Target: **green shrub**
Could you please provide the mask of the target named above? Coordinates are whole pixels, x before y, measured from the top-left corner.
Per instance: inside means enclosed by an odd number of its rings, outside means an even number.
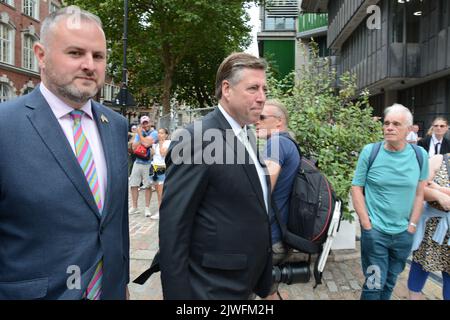
[[[382,139],[382,127],[381,122],[373,119],[372,109],[369,103],[369,94],[365,91],[357,94],[356,77],[347,73],[342,75],[336,82],[336,71],[330,68],[330,60],[318,57],[317,45],[313,43],[309,61],[300,71],[298,75],[294,73],[279,81],[269,75],[268,83],[270,91],[268,96],[283,102],[288,109],[290,118],[289,128],[299,143],[304,156],[315,158],[318,162],[319,168],[328,178],[337,194],[343,200],[344,220],[353,220],[353,215],[348,206],[351,183],[359,154],[363,146]]]

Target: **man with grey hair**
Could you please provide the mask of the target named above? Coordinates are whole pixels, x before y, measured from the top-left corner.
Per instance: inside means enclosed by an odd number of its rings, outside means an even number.
[[[106,63],[106,40],[99,18],[72,5],[50,14],[43,23],[41,36],[42,42],[34,44],[34,52],[39,63],[42,82],[34,91],[27,95],[0,105],[0,248],[0,299],[125,299],[127,295],[127,284],[129,280],[129,246],[127,168],[127,120],[110,109],[92,100],[104,83]]]
[[[160,208],[160,227],[159,231],[161,279],[164,299],[249,299],[253,292],[263,297],[268,294],[272,279],[270,229],[268,215],[270,184],[264,170],[264,164],[259,162],[256,147],[251,142],[256,140],[247,131],[247,125],[257,122],[264,107],[266,86],[265,61],[246,53],[234,53],[227,57],[218,68],[216,83],[216,94],[220,105],[200,121],[180,131],[173,137],[166,159],[166,177],[162,202]],[[214,133],[214,145],[220,145],[212,162],[204,160],[212,144],[212,140],[202,140],[210,133]],[[184,155],[181,160],[176,158],[176,150],[183,149]],[[239,154],[244,155],[245,163],[238,163]],[[190,162],[191,155],[200,162],[194,163]]]
[[[362,267],[366,280],[363,287],[361,299],[366,300],[389,300],[395,285],[398,275],[403,271],[407,258],[410,254],[414,235],[421,213],[424,194],[424,189],[428,175],[428,156],[424,149],[415,145],[408,144],[406,139],[409,129],[413,123],[413,118],[410,110],[398,103],[386,109],[383,127],[384,139],[377,154],[371,152],[377,144],[370,144],[365,146],[360,155],[352,183],[352,197],[354,209],[358,215],[361,226],[361,257]]]

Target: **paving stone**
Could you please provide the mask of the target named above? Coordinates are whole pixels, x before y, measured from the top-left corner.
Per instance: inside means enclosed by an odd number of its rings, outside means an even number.
[[[325,271],[325,269],[322,275],[322,277],[324,280],[328,280],[333,279],[333,276],[331,272],[329,271]]]
[[[150,260],[154,257],[153,256],[149,250],[136,250],[131,257],[131,259],[140,260]]]
[[[360,261],[359,242],[357,242],[356,250],[348,251],[334,250],[327,261],[322,277],[322,284],[313,289],[315,282],[312,274],[309,283],[299,283],[290,285],[280,284],[279,290],[283,298],[287,300],[359,300],[362,286],[365,280],[361,268]],[[150,266],[152,260],[159,247],[158,229],[159,221],[145,218],[143,212],[129,216],[130,233],[130,279],[133,280]],[[129,285],[131,300],[162,300],[160,273],[155,273],[143,286],[131,283]],[[409,268],[405,269],[399,277],[397,285],[393,293],[392,299],[407,299],[407,289],[406,284]],[[424,289],[424,298],[431,300],[442,300],[442,287],[435,282],[428,280]],[[144,209],[144,194],[141,190],[138,205],[139,209]],[[150,207],[152,211],[157,211],[157,198],[153,196]],[[307,255],[297,253],[296,258],[303,261]]]
[[[354,280],[350,280],[349,282],[350,286],[353,290],[360,290],[362,289],[358,282],[359,281]]]
[[[334,281],[327,281],[326,284],[330,292],[338,292],[338,288],[335,283]]]

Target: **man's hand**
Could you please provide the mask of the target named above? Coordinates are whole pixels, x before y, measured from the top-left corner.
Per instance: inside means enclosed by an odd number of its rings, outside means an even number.
[[[370,220],[368,222],[363,224],[361,222],[361,227],[365,230],[367,231],[373,228],[372,227]]]
[[[409,225],[407,231],[412,234],[414,234],[416,231],[416,227],[410,224]]]

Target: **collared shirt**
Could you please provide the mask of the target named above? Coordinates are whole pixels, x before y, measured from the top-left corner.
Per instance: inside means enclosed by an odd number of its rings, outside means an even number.
[[[430,141],[429,151],[428,149],[429,157],[435,155],[435,147],[437,143],[439,143],[438,150],[438,155],[440,152],[440,150],[442,146],[443,139],[442,137],[439,141],[433,133],[431,140]]]
[[[260,163],[254,150],[251,147],[247,149],[252,160],[255,165],[262,189],[267,213],[268,211],[268,189],[265,172]],[[247,137],[247,127],[245,126],[242,128],[223,108],[219,103],[218,107],[220,111],[224,116],[230,125],[234,133],[238,139],[242,142],[239,136],[242,130],[244,130]]]
[[[407,136],[406,140],[410,143],[417,143],[418,137],[417,133],[413,132],[415,131],[410,131],[408,135]]]
[[[92,151],[99,181],[100,194],[102,203],[105,203],[105,196],[107,181],[107,169],[105,156],[99,132],[93,116],[91,101],[90,99],[80,110],[84,111],[81,121],[81,125],[84,133],[88,141]],[[53,113],[57,119],[75,155],[76,155],[73,133],[73,126],[74,124],[70,114],[74,109],[68,105],[47,89],[41,81],[40,87],[40,91],[48,103]]]

